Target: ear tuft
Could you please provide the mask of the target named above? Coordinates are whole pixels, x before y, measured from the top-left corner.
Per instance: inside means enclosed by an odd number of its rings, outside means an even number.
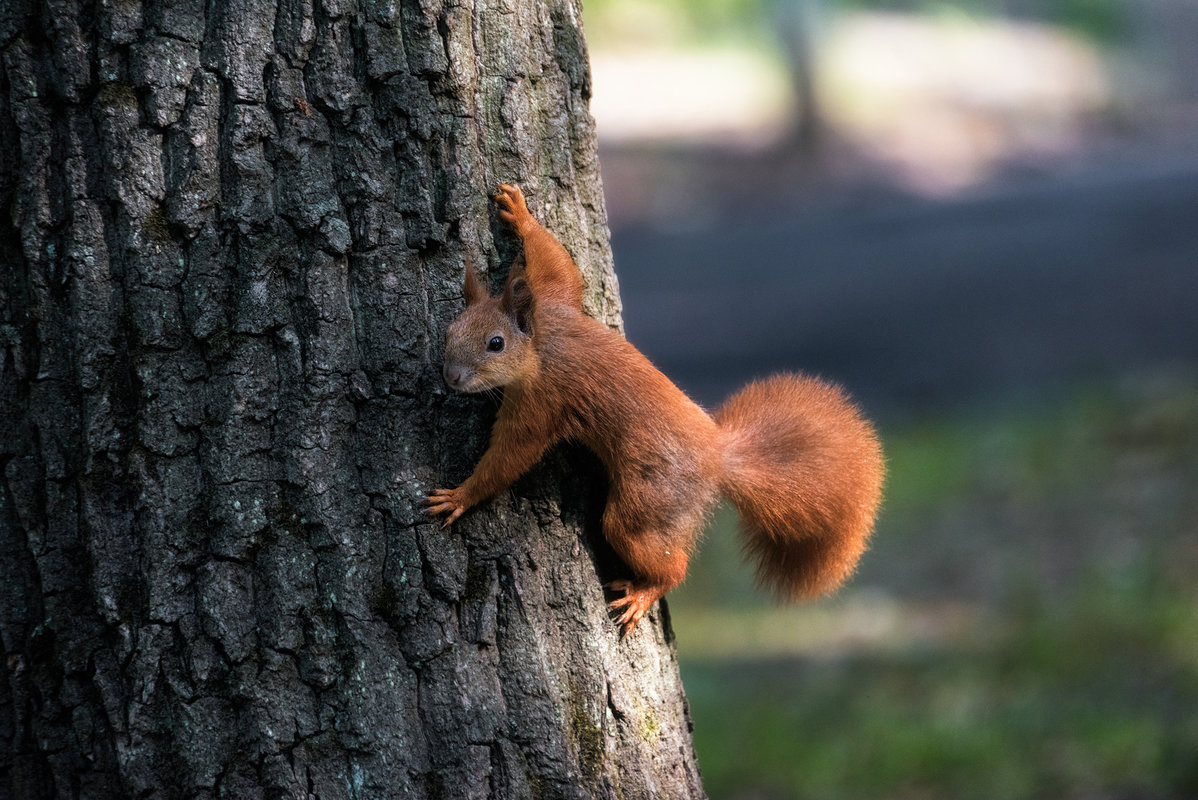
[[[532,335],[533,314],[535,307],[535,300],[530,286],[524,277],[518,275],[509,279],[502,300],[502,307],[514,320],[517,328],[526,335]]]
[[[471,262],[467,260],[465,266],[465,275],[463,285],[463,293],[468,307],[488,298],[489,294],[476,270]]]

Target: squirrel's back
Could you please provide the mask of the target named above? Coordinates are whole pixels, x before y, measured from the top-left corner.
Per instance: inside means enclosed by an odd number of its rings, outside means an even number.
[[[720,470],[719,433],[713,419],[679,389],[618,332],[562,304],[538,309],[536,343],[542,366],[538,389],[562,404],[566,436],[591,448],[606,464],[615,481],[636,473],[673,472],[679,477],[714,482]]]

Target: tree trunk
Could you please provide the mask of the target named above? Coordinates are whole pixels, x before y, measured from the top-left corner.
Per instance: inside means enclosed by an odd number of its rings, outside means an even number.
[[[17,797],[702,797],[665,606],[622,642],[605,612],[601,583],[621,574],[597,527],[606,489],[593,457],[560,449],[512,490],[442,531],[422,514],[426,490],[462,480],[485,447],[494,401],[450,394],[439,377],[443,330],[460,308],[464,258],[499,278],[519,245],[495,220],[489,199],[499,181],[521,184],[536,215],[572,250],[587,278],[589,311],[619,324],[589,98],[589,77],[577,0],[446,3],[442,0],[207,0],[6,3],[0,9],[0,196],[11,222],[0,230],[0,462],[0,628],[5,658],[0,693],[0,793]]]

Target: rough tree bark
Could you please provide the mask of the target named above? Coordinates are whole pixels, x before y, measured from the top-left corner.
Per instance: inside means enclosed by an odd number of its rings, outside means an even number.
[[[496,285],[518,245],[494,220],[488,196],[501,180],[522,184],[536,213],[569,247],[586,273],[590,311],[619,324],[577,0],[331,0],[7,1],[0,8],[0,197],[8,219],[0,229],[0,635],[5,650],[0,695],[0,793],[18,797],[701,797],[668,619],[659,611],[622,644],[604,609],[601,582],[620,573],[595,527],[606,487],[586,453],[560,450],[507,494],[442,532],[421,514],[427,489],[462,480],[485,446],[493,400],[450,395],[438,375],[444,328],[459,309],[463,258],[488,269]]]

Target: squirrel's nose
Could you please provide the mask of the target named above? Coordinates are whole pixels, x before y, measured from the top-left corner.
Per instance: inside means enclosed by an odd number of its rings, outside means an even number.
[[[446,382],[451,388],[457,389],[463,381],[465,377],[465,370],[462,366],[446,364],[443,370],[443,375]]]

